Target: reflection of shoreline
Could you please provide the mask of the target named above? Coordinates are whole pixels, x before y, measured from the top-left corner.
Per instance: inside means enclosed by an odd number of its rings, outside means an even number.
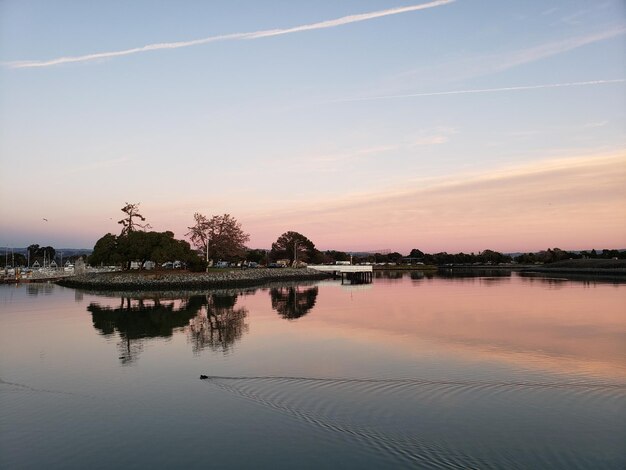
[[[135,299],[152,299],[156,298],[174,300],[200,295],[200,296],[209,295],[251,295],[259,291],[268,291],[273,288],[277,287],[279,288],[283,287],[300,286],[305,287],[318,285],[321,282],[328,282],[326,281],[294,281],[290,282],[273,282],[257,286],[225,288],[163,290],[106,290],[74,289],[88,295],[113,298],[128,297]],[[55,285],[49,284],[51,288]]]
[[[549,283],[561,281],[570,281],[587,284],[603,283],[604,284],[626,284],[626,277],[607,274],[591,274],[553,271],[537,272],[528,271],[518,273],[518,276],[523,279],[530,280],[536,280]]]
[[[168,338],[178,331],[186,331],[195,354],[206,348],[227,354],[249,328],[244,321],[248,312],[245,307],[235,308],[238,294],[210,294],[208,295],[196,295],[178,299],[142,296],[138,298],[121,297],[119,307],[103,306],[93,302],[86,309],[91,313],[94,328],[107,338],[116,333],[120,339],[118,346],[121,364],[130,364],[136,361],[146,342],[155,338]]]
[[[91,291],[75,290],[76,293],[94,295],[102,298],[104,303],[116,303],[105,307],[98,302],[91,302],[86,309],[91,313],[94,328],[107,338],[116,333],[120,339],[118,343],[119,357],[122,364],[130,364],[137,360],[146,342],[156,338],[168,338],[179,332],[185,332],[195,355],[206,349],[227,354],[249,329],[245,322],[248,312],[246,307],[236,307],[238,299],[259,292],[267,292],[273,309],[284,319],[291,320],[304,316],[314,307],[318,293],[317,282],[293,282],[289,283],[276,283],[262,287],[219,289],[200,291],[160,291],[156,292],[142,291],[133,292],[123,291]]]
[[[552,283],[560,281],[569,281],[587,284],[626,284],[626,276],[616,274],[612,275],[610,270],[600,273],[587,273],[580,270],[561,271],[555,270],[536,271],[524,270],[513,270],[509,268],[493,269],[468,267],[463,269],[459,268],[453,269],[441,269],[437,272],[407,271],[396,270],[375,271],[373,279],[382,280],[401,280],[409,277],[417,281],[424,279],[437,279],[460,280],[477,279],[490,280],[494,283],[509,280],[513,278],[531,279],[539,282]]]

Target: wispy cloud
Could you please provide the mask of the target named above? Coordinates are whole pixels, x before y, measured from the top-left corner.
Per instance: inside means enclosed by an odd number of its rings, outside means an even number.
[[[306,160],[313,162],[334,163],[342,161],[357,159],[363,157],[385,153],[391,151],[396,150],[400,147],[394,143],[389,145],[382,145],[354,150],[342,153],[328,154],[307,157]]]
[[[408,135],[396,142],[381,143],[377,145],[311,154],[303,154],[296,157],[292,156],[276,159],[273,163],[284,169],[300,172],[304,170],[308,172],[339,172],[345,170],[345,164],[357,164],[364,165],[369,161],[373,161],[382,158],[390,158],[398,151],[410,151],[415,147],[423,147],[439,145],[447,143],[451,135],[456,134],[457,130],[449,127],[436,127],[428,129],[422,129]]]
[[[439,83],[443,80],[447,79],[456,81],[485,76],[541,60],[577,49],[581,47],[624,35],[626,31],[626,27],[622,25],[612,25],[601,31],[556,40],[514,50],[508,50],[473,56],[465,55],[451,58],[441,62],[419,67],[388,78],[391,86],[402,86],[406,83],[414,84],[416,80]]]
[[[455,128],[441,127],[437,127],[437,128],[422,130],[413,138],[406,143],[407,148],[415,147],[439,145],[447,143],[451,135],[457,132]]]
[[[595,121],[587,123],[582,127],[587,129],[591,128],[596,128],[603,127],[609,124],[609,122],[608,120],[605,120],[601,121]]]
[[[519,91],[541,89],[596,85],[622,83],[626,82],[626,79],[620,78],[621,79],[600,80],[562,83],[533,85],[491,88],[456,90],[452,90],[436,92],[416,93],[391,95],[386,95],[367,97],[360,97],[339,99],[330,101],[331,103],[335,102],[368,101],[373,100],[392,99],[409,98],[448,95],[473,94]]]
[[[504,55],[498,54],[499,63],[493,60],[492,72],[505,70],[523,64],[529,63],[576,49],[583,46],[626,34],[626,27],[620,26],[596,33],[552,42]]]
[[[195,46],[213,42],[235,40],[251,40],[314,30],[332,28],[354,23],[366,21],[383,17],[437,7],[451,3],[456,0],[437,0],[427,3],[383,10],[360,14],[350,15],[335,19],[287,28],[266,30],[213,36],[193,40],[164,43],[157,43],[129,49],[96,53],[77,56],[70,56],[41,61],[17,61],[4,64],[11,68],[22,68],[47,67],[70,63],[82,62],[126,56],[150,51],[176,49]]]

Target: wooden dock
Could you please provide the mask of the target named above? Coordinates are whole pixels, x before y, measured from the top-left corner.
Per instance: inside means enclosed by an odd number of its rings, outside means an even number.
[[[371,283],[373,278],[373,267],[370,265],[307,265],[308,268],[328,273],[332,273],[334,277],[341,277],[342,283],[346,280],[354,284],[363,283]]]

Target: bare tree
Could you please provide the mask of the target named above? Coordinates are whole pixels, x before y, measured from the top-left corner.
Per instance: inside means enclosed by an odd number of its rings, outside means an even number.
[[[220,216],[214,216],[208,221],[209,251],[210,257],[214,259],[229,260],[244,257],[246,252],[245,242],[249,241],[249,234],[245,233],[242,228],[241,223],[227,213]]]
[[[241,223],[229,214],[226,214],[213,216],[209,219],[201,213],[194,213],[195,224],[189,228],[189,232],[186,234],[197,249],[206,254],[208,262],[209,259],[224,260],[231,260],[244,257],[246,252],[245,244],[249,239],[249,234],[245,233],[242,228]]]
[[[139,203],[130,203],[126,202],[124,207],[121,210],[127,215],[122,219],[118,223],[123,225],[121,236],[126,235],[138,229],[142,229],[143,230],[151,228],[150,224],[140,224],[133,219],[138,219],[143,222],[147,219],[139,213]]]
[[[189,231],[186,235],[190,239],[192,243],[202,254],[206,254],[207,259],[206,260],[208,263],[208,255],[209,227],[209,219],[201,213],[196,212],[194,215],[195,225],[188,227]]]

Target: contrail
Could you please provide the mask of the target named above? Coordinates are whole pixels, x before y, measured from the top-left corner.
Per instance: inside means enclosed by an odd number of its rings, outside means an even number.
[[[188,47],[219,41],[240,40],[249,40],[321,29],[332,28],[358,22],[409,12],[437,7],[451,3],[456,0],[436,0],[427,3],[360,14],[346,16],[339,18],[310,24],[281,29],[275,29],[252,32],[236,33],[214,36],[192,40],[167,43],[157,43],[129,49],[96,53],[79,56],[62,57],[43,61],[19,61],[9,62],[4,65],[13,68],[23,68],[46,67],[70,63],[82,62],[130,55],[150,51]]]
[[[600,80],[562,83],[521,86],[494,88],[474,89],[458,90],[435,92],[418,93],[395,95],[385,95],[369,97],[361,97],[332,100],[328,102],[331,103],[379,100],[409,98],[434,96],[468,94],[491,93],[497,92],[516,91],[552,88],[582,86],[617,83],[624,83],[626,79],[622,78],[618,79]]]

